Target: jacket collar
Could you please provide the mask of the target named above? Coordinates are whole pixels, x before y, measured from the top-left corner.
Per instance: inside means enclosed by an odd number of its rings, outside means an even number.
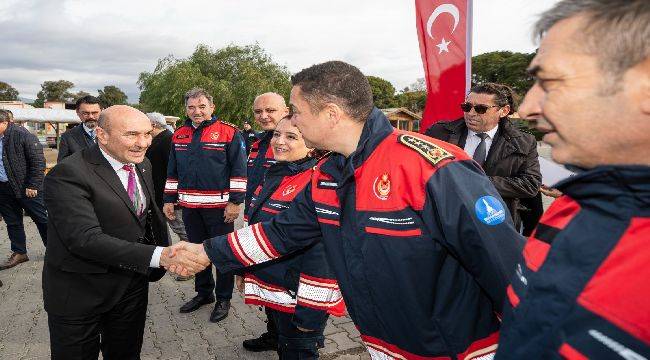
[[[215,116],[211,116],[213,117],[209,120],[204,120],[196,129],[202,128],[211,125],[217,121],[218,121],[218,118]],[[190,118],[186,118],[184,125],[187,126],[192,127],[190,128],[194,129],[193,123],[191,119]]]
[[[347,178],[353,175],[355,169],[362,165],[364,161],[368,158],[379,144],[395,130],[392,126],[387,118],[378,108],[374,107],[367,119],[364,125],[356,150],[347,158],[342,155],[334,152],[330,157],[321,167],[323,171],[335,177],[340,177]]]
[[[318,159],[308,157],[297,161],[291,162],[279,161],[272,165],[267,171],[268,176],[291,176],[305,171],[311,168],[316,165]]]
[[[599,166],[592,169],[581,172],[557,184],[556,188],[572,198],[579,199],[599,197],[616,196],[627,194],[639,199],[650,207],[650,166],[634,165],[608,165],[606,166]]]

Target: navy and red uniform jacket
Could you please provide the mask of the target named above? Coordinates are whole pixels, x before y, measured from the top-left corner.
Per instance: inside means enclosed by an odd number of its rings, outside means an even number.
[[[246,189],[246,152],[242,136],[234,125],[213,118],[203,122],[195,129],[189,118],[184,125],[176,130],[172,138],[172,147],[169,159],[164,198],[164,203],[178,203],[181,207],[192,208],[225,208],[228,202],[238,204],[243,203]]]
[[[279,311],[295,314],[292,321],[297,327],[315,330],[322,329],[329,314],[341,316],[346,312],[341,293],[333,273],[326,260],[324,246],[320,241],[308,247],[275,261],[255,267],[255,271],[247,272],[244,277],[245,285],[245,300],[246,304],[262,305]],[[291,202],[309,183],[317,160],[309,158],[295,163],[279,162],[271,166],[266,174],[262,185],[256,190],[251,202],[250,219],[251,224],[267,221],[288,208]]]
[[[203,245],[208,255],[218,269],[223,272],[271,260],[305,247],[322,238],[328,261],[334,271],[349,313],[358,328],[371,356],[376,359],[475,359],[491,355],[496,349],[500,323],[497,316],[505,299],[505,292],[525,240],[514,229],[502,199],[482,170],[466,153],[453,145],[418,134],[395,130],[381,111],[375,108],[365,123],[357,150],[347,158],[336,153],[318,165],[311,182],[294,200],[289,208],[267,222],[256,224],[230,234],[206,240]]]
[[[649,359],[650,353],[650,166],[601,166],[572,177],[556,186],[564,195],[553,202],[528,240],[523,251],[523,257],[507,290],[508,299],[504,312],[504,323],[497,359],[548,359],[555,358],[582,359]]]
[[[249,221],[248,216],[250,209],[250,203],[253,193],[263,181],[265,174],[269,167],[275,163],[274,156],[270,145],[270,141],[273,135],[273,131],[265,131],[253,144],[247,162],[247,170],[248,178],[246,190],[246,194],[244,214],[244,220]]]

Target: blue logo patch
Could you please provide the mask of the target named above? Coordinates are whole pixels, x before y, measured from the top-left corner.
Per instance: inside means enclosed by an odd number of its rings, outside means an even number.
[[[487,225],[491,226],[500,224],[504,222],[506,217],[506,212],[502,203],[496,198],[492,196],[483,196],[476,201],[475,206],[475,211],[477,216],[480,221]]]

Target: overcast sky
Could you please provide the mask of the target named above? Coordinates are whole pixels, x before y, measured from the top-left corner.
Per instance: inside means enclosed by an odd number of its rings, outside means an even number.
[[[72,0],[0,0],[0,80],[13,85],[24,98],[35,98],[43,81],[65,79],[75,83],[74,91],[82,90],[94,94],[106,85],[116,85],[128,94],[130,102],[138,102],[139,92],[136,82],[140,72],[153,70],[159,58],[172,54],[179,59],[189,56],[199,42],[217,48],[229,44],[245,45],[257,42],[279,63],[296,72],[312,64],[334,59],[346,61],[358,66],[365,74],[378,76],[390,80],[398,91],[423,76],[423,72],[415,24],[414,2],[410,0],[249,0],[243,1],[213,0],[180,2],[174,1],[111,0],[107,1]],[[531,37],[531,26],[537,15],[558,0],[474,0],[473,55],[498,50],[530,52],[535,49]]]

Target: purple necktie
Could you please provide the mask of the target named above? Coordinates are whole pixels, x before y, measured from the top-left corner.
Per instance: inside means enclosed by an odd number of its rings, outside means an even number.
[[[142,211],[141,201],[139,191],[137,186],[135,173],[134,166],[130,164],[125,164],[122,169],[129,172],[128,179],[127,191],[128,195],[134,206],[137,216],[141,215]]]

